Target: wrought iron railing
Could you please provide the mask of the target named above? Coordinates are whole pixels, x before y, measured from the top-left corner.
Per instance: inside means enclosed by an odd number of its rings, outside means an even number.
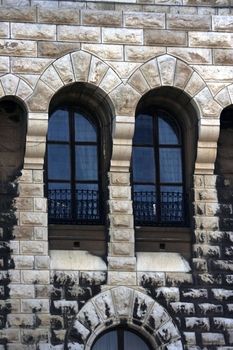
[[[183,193],[179,192],[160,192],[160,198],[157,197],[155,192],[146,192],[134,192],[133,195],[134,220],[136,225],[142,225],[153,226],[164,225],[164,226],[173,224],[180,225],[185,222],[185,215],[184,200]]]
[[[99,191],[95,190],[76,190],[73,196],[71,190],[63,189],[54,189],[52,190],[48,190],[48,213],[49,223],[72,224],[97,224],[101,223],[101,213],[100,204]]]

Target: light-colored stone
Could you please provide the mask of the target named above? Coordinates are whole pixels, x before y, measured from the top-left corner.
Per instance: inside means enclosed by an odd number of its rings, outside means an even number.
[[[178,48],[172,47],[168,47],[167,49],[167,53],[183,60],[190,64],[211,64],[212,62],[212,56],[211,49],[193,48],[182,48],[176,47]]]
[[[119,77],[113,70],[109,69],[108,70],[101,82],[99,86],[102,89],[107,93],[109,93],[119,85],[121,84],[121,80]]]
[[[144,64],[140,69],[148,83],[151,88],[159,87],[161,84],[160,76],[159,72],[157,59],[156,59],[149,61],[150,62]]]
[[[80,49],[81,44],[79,43],[74,42],[70,43],[66,42],[59,42],[43,41],[39,41],[38,44],[38,57],[45,57],[56,58],[61,57],[61,56],[66,54],[77,50]]]
[[[91,55],[87,53],[82,51],[79,51],[70,55],[72,60],[75,77],[77,81],[87,81],[89,72],[89,68],[91,59]]]
[[[143,33],[141,29],[134,29],[112,28],[103,28],[102,31],[103,39],[103,43],[107,43],[111,44],[115,43],[116,44],[142,44],[143,42]]]
[[[89,44],[83,43],[82,45],[82,49],[92,54],[94,54],[100,58],[104,60],[117,60],[122,61],[123,59],[123,45],[117,45],[93,44]]]
[[[0,38],[9,38],[9,23],[5,22],[0,22]]]
[[[34,58],[12,58],[11,63],[11,69],[13,73],[22,73],[39,74],[43,72],[48,65],[52,62],[50,59]]]
[[[82,11],[82,25],[101,26],[120,27],[122,23],[122,16],[121,12],[111,11],[106,11],[108,10],[102,11],[92,11],[88,10],[90,11]]]
[[[164,29],[165,27],[165,15],[161,13],[141,13],[133,12],[129,13],[128,12],[124,13],[124,22],[126,27],[143,28],[150,27],[158,29]]]
[[[108,284],[111,285],[126,285],[124,286],[135,285],[136,283],[136,273],[132,272],[123,272],[109,271],[108,276]]]
[[[212,17],[213,25],[213,30],[217,31],[221,31],[232,32],[233,30],[233,17],[231,16],[214,16]]]
[[[173,85],[174,80],[175,68],[176,64],[176,60],[174,57],[166,55],[158,57],[157,61],[161,79],[162,85],[166,86],[167,85]]]
[[[57,36],[58,34],[58,40],[71,42],[74,41],[83,42],[87,42],[100,43],[100,28],[95,27],[81,26],[67,26],[63,25],[65,26],[58,26],[58,31]]]
[[[175,46],[181,46],[186,45],[187,41],[186,33],[182,31],[159,30],[152,29],[145,29],[144,32],[144,41],[145,45],[156,45],[162,46],[160,45]]]
[[[19,78],[16,76],[12,74],[7,74],[0,78],[2,85],[3,88],[6,95],[15,95],[19,81]]]
[[[50,66],[45,72],[42,77],[41,80],[46,84],[52,89],[55,91],[59,90],[63,85],[63,83],[57,72],[53,66]]]
[[[176,29],[185,30],[183,29],[190,30],[210,30],[211,28],[211,17],[206,15],[179,15],[181,14],[176,15],[172,14],[168,14],[167,17],[167,28],[170,29]]]
[[[24,7],[14,6],[13,4],[10,6],[1,6],[0,16],[0,20],[3,21],[8,21],[27,22],[34,22],[36,19],[36,8],[27,6],[28,7]]]
[[[194,72],[188,82],[185,88],[185,92],[189,94],[189,95],[193,97],[194,96],[199,92],[205,87],[205,83],[204,82],[199,75],[195,72]]]
[[[93,56],[91,61],[88,78],[88,82],[98,86],[106,73],[108,69],[108,66],[101,60],[100,60]]]
[[[67,55],[55,61],[53,64],[60,77],[65,84],[75,81],[74,75],[72,67],[71,59],[70,55]]]
[[[11,38],[16,39],[40,40],[55,40],[56,38],[56,29],[55,25],[39,24],[18,23],[12,23],[11,26]]]
[[[183,62],[179,60],[177,60],[176,68],[175,73],[174,82],[174,86],[181,89],[184,89],[191,76],[193,71],[192,68]]]
[[[9,65],[10,67],[9,62],[9,58],[7,57],[0,57],[0,73],[8,73],[10,68]]]
[[[233,34],[229,33],[225,33],[205,32],[189,32],[189,46],[193,47],[214,48],[229,48],[233,47]]]
[[[125,48],[125,57],[127,61],[140,62],[144,62],[148,60],[158,56],[166,53],[166,49],[163,47],[143,46],[132,46],[126,45]]]
[[[39,7],[38,10],[38,22],[42,23],[57,24],[79,24],[79,11],[75,9],[67,8],[57,8]]]
[[[24,56],[35,57],[37,53],[37,44],[35,41],[11,40],[6,40],[0,39],[0,55],[19,56]]]
[[[191,270],[189,263],[178,253],[169,253],[167,252],[166,254],[157,252],[138,252],[137,254],[136,252],[137,262],[137,271],[169,271],[190,272]]]

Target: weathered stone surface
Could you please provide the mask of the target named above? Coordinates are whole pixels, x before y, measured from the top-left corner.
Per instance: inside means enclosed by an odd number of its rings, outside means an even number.
[[[82,45],[82,49],[95,55],[104,60],[123,60],[123,45],[112,45],[106,44],[108,45],[102,44],[87,44],[83,43]]]
[[[166,86],[167,85],[173,85],[176,62],[176,59],[173,57],[166,55],[158,57],[157,61],[161,79],[162,85]]]
[[[18,284],[11,284],[10,287],[10,297],[13,298],[22,298],[20,299],[34,298],[35,296],[35,289],[34,285]]]
[[[210,328],[209,319],[207,318],[189,317],[188,316],[185,320],[187,329],[190,330],[208,331]]]
[[[20,247],[20,253],[28,255],[28,254],[41,255],[47,255],[48,242],[32,241],[22,241]],[[34,216],[33,218],[31,218],[34,219],[35,222]]]
[[[57,40],[73,42],[72,41],[100,43],[100,28],[84,26],[65,26],[60,25],[62,26],[58,26],[57,32],[58,38],[59,39]]]
[[[204,80],[209,81],[207,80],[211,80],[224,81],[231,82],[233,78],[233,67],[225,66],[227,67],[213,66],[203,66],[201,65],[196,67],[197,70]]]
[[[26,55],[30,57],[35,57],[37,52],[37,46],[35,41],[10,40],[6,40],[0,39],[0,54],[3,55],[25,56]]]
[[[79,11],[75,9],[67,8],[47,8],[39,7],[38,10],[38,22],[44,23],[63,24],[79,24]]]
[[[232,65],[233,63],[233,50],[227,49],[215,49],[214,52],[214,62],[215,64],[226,65]]]
[[[42,73],[47,66],[52,62],[50,59],[34,58],[12,58],[11,63],[11,68],[13,73],[23,73],[38,74]]]
[[[147,13],[128,12],[124,13],[124,22],[126,27],[143,28],[150,27],[158,29],[164,29],[165,27],[165,15],[161,13]]]
[[[110,94],[110,96],[113,100],[115,104],[116,112],[116,114],[121,115],[133,115],[133,111],[140,97],[140,94],[134,90],[134,89],[127,85],[127,86],[120,85],[120,86],[113,90]],[[127,96],[127,98],[122,100],[121,96]]]
[[[29,98],[27,102],[30,110],[36,112],[48,111],[47,110],[48,104],[52,95],[54,94],[53,90],[50,89],[46,84],[41,81],[38,83],[33,95]]]
[[[7,57],[0,57],[0,73],[8,73],[10,68],[9,67],[9,58]]]
[[[9,23],[4,22],[0,22],[0,38],[8,38],[9,36]]]
[[[108,66],[102,61],[98,59],[93,56],[91,62],[89,70],[88,81],[98,86],[106,73],[108,69]]]
[[[168,14],[167,17],[167,28],[170,29],[178,29],[185,30],[183,29],[198,30],[210,30],[211,28],[211,18],[210,16],[196,15],[179,15],[181,14],[176,15],[172,14]]]
[[[63,86],[63,83],[57,72],[53,66],[50,66],[45,72],[42,77],[41,80],[46,84],[52,89],[55,91],[56,91]]]
[[[221,31],[232,32],[233,30],[233,20],[232,16],[214,16],[212,17],[213,25],[213,30],[217,31]]]
[[[113,271],[109,271],[108,276],[108,284],[111,285],[126,285],[124,286],[135,285],[136,283],[136,273],[134,272],[123,272]]]
[[[143,42],[143,33],[141,29],[134,29],[112,28],[103,28],[102,31],[103,39],[103,43],[107,43],[114,44],[112,43],[119,44],[142,44]]]
[[[49,311],[49,300],[41,299],[23,299],[21,303],[21,308],[23,313],[33,313],[31,312],[48,313]]]
[[[56,38],[56,28],[54,25],[38,24],[18,23],[12,23],[11,26],[11,37],[15,39],[44,40],[55,40]]]
[[[71,57],[74,70],[75,77],[77,81],[87,81],[89,72],[89,68],[91,60],[91,55],[85,52],[79,51],[78,52],[71,54]]]
[[[225,339],[223,334],[215,333],[202,333],[202,341],[203,345],[207,346],[212,345],[225,345]]]
[[[39,41],[38,44],[38,56],[41,57],[46,57],[57,58],[68,53],[75,51],[79,49],[80,49],[80,43],[57,42],[46,41]]]
[[[31,270],[23,270],[21,276],[21,281],[26,284],[48,284],[49,282],[49,271],[45,271],[39,270],[35,271]]]
[[[192,48],[168,47],[167,49],[167,53],[179,58],[185,61],[190,64],[201,64],[212,63],[211,49]]]
[[[145,45],[164,45],[179,46],[186,45],[187,40],[186,35],[186,33],[182,31],[177,31],[161,30],[149,29],[145,29],[144,32],[144,41]]]
[[[35,22],[36,18],[36,8],[34,7],[23,7],[25,8],[19,7],[14,7],[13,3],[11,6],[1,6],[0,16],[0,20],[3,21],[8,21],[27,22]]]
[[[233,47],[233,34],[229,33],[224,33],[204,32],[189,32],[189,45],[192,47],[204,47],[208,48],[210,47],[217,48],[228,48]]]
[[[89,25],[104,26],[117,27],[121,26],[122,22],[122,16],[121,12],[111,11],[92,11],[88,10],[90,11],[83,11],[81,12],[82,20],[82,24],[85,25]]]
[[[72,82],[75,81],[72,66],[70,55],[67,55],[55,61],[53,64],[63,82],[67,84]]]
[[[163,47],[143,46],[134,46],[126,45],[125,48],[125,56],[127,61],[142,62],[144,62],[148,60],[148,59],[152,59],[152,58],[166,53],[166,49]]]

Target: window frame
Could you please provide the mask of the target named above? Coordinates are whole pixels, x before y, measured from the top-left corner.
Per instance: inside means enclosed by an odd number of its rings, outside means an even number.
[[[106,194],[106,192],[103,187],[103,177],[105,172],[103,154],[103,141],[101,135],[101,130],[99,118],[96,112],[92,117],[92,111],[82,106],[82,104],[66,103],[58,104],[50,110],[49,119],[55,111],[65,109],[68,114],[68,124],[69,132],[72,132],[67,141],[50,141],[46,138],[45,169],[44,173],[45,191],[46,198],[48,198],[48,182],[50,181],[48,177],[48,144],[69,144],[70,160],[70,164],[69,165],[71,173],[70,180],[65,181],[57,179],[53,183],[60,183],[64,182],[71,184],[71,190],[75,191],[76,183],[85,183],[75,179],[75,146],[79,144],[85,145],[90,144],[90,142],[75,141],[75,129],[70,126],[75,124],[74,115],[75,112],[79,113],[96,127],[96,142],[91,143],[97,145],[96,146],[97,152],[97,181],[95,182],[98,186],[99,198],[100,220],[90,223],[84,223],[77,220],[72,220],[65,222],[48,222],[49,234],[49,239],[50,249],[81,250],[87,250],[101,256],[105,254],[106,250],[106,234],[105,230],[106,214],[106,210],[104,198]],[[74,207],[75,193],[72,193],[72,204]],[[92,180],[90,183],[94,183]],[[83,180],[87,183],[88,181]]]
[[[184,220],[181,224],[173,222],[166,224],[146,225],[144,226],[135,224],[135,246],[136,252],[180,252],[185,258],[189,259],[191,256],[191,234],[192,232],[190,222],[190,190],[187,185],[188,168],[187,163],[187,140],[185,137],[185,132],[183,123],[181,123],[182,117],[182,112],[180,117],[177,116],[177,111],[173,112],[170,108],[164,108],[164,104],[151,104],[148,106],[141,105],[140,108],[136,111],[135,122],[136,124],[136,118],[141,114],[151,114],[154,121],[154,116],[159,111],[164,111],[171,119],[179,131],[182,165],[182,183],[184,207]],[[131,164],[132,200],[133,198],[133,190],[134,186],[133,175],[133,168]],[[161,186],[161,181],[159,182],[155,181],[155,186]],[[156,178],[158,179],[159,166],[156,170]],[[157,138],[157,151],[159,151],[159,142]],[[158,157],[158,155],[154,157],[158,165]],[[134,139],[132,147],[135,147]],[[155,148],[153,143],[153,149],[155,153]],[[153,123],[153,129],[154,127],[154,122]],[[154,136],[154,129],[153,134]]]

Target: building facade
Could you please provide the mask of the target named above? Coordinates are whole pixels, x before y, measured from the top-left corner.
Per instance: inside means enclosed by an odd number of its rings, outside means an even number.
[[[134,349],[181,350],[233,350],[233,58],[233,4],[231,0],[122,0],[116,1],[0,0],[0,231],[0,349],[60,350],[64,349],[91,350],[128,349],[130,343]]]

